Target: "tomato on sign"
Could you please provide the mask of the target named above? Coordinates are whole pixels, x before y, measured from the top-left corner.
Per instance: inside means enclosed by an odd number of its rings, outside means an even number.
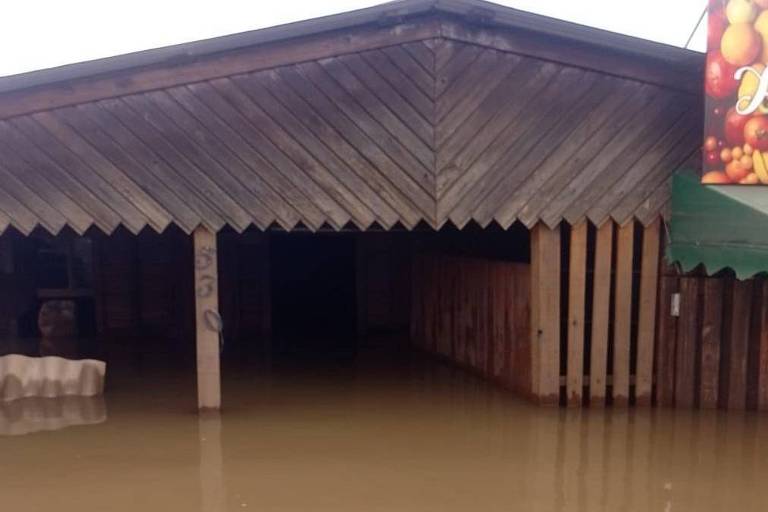
[[[709,0],[708,23],[708,50],[705,75],[706,109],[702,183],[714,184],[768,185],[768,69],[768,0]]]

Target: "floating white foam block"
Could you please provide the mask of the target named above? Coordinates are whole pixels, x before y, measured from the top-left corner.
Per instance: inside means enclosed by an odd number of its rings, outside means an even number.
[[[37,432],[61,430],[69,427],[98,424],[107,421],[107,411],[103,396],[65,396],[56,398],[31,397],[5,402],[0,402],[0,436],[16,436],[29,434]]]
[[[103,393],[106,363],[95,360],[71,360],[53,356],[41,357],[31,357],[20,355],[7,355],[0,357],[0,401],[7,401],[30,397],[95,396]]]

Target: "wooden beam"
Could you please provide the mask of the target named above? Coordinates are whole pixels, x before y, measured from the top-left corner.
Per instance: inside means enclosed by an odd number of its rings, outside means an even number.
[[[725,347],[725,371],[724,380],[725,388],[722,395],[725,401],[725,408],[732,410],[743,410],[746,406],[747,384],[747,364],[750,324],[751,303],[753,294],[752,289],[753,282],[736,280],[733,284],[733,290],[730,315]]]
[[[572,227],[570,245],[569,280],[569,294],[568,335],[567,344],[568,348],[567,359],[567,401],[569,406],[580,406],[582,401],[584,366],[584,348],[585,314],[587,275],[587,243],[588,223],[584,221]]]
[[[703,68],[703,61],[695,57],[685,65],[678,63],[662,65],[660,62],[648,63],[647,59],[638,57],[630,58],[623,54],[604,48],[598,54],[594,48],[587,45],[573,42],[565,43],[556,40],[552,36],[533,32],[523,35],[519,32],[501,28],[482,27],[459,22],[443,21],[441,34],[444,38],[535,58],[574,66],[657,85],[689,94],[699,95],[700,91],[695,84],[697,76]]]
[[[629,402],[630,358],[631,338],[632,303],[634,238],[634,222],[630,222],[625,225],[619,227],[618,234],[616,263],[614,329],[612,386],[613,394],[613,404],[620,407],[627,406]]]
[[[639,305],[636,378],[635,385],[636,405],[641,406],[651,405],[652,397],[654,348],[659,278],[660,239],[660,220],[656,220],[644,228],[641,268]]]
[[[531,253],[532,275],[531,296],[532,387],[533,397],[541,405],[557,405],[559,401],[560,375],[560,293],[561,257],[560,226],[552,229],[540,223],[534,227],[532,234]]]
[[[698,298],[699,282],[699,277],[682,277],[680,281],[680,317],[678,323],[678,332],[676,349],[675,380],[675,403],[677,407],[690,408],[694,406],[695,390],[695,376],[697,353],[698,333],[698,310],[699,302]]]
[[[71,81],[15,91],[0,95],[0,120],[33,112],[165,88],[276,67],[432,38],[438,36],[440,25],[436,18],[427,18],[393,27],[376,28],[365,26],[341,32],[324,33],[205,56],[182,63],[172,62],[93,76]]]
[[[657,405],[669,407],[674,405],[674,387],[675,381],[674,374],[675,366],[677,331],[678,318],[671,314],[673,295],[679,291],[679,280],[671,266],[665,266],[659,289],[659,307],[657,331],[656,368],[656,395]]]
[[[591,344],[590,363],[590,405],[601,407],[605,405],[609,327],[609,320],[611,289],[611,271],[613,247],[613,221],[608,221],[598,228],[596,241],[593,295]]]
[[[195,292],[196,316],[196,343],[197,359],[198,403],[199,409],[219,409],[221,405],[220,376],[220,336],[222,325],[219,313],[218,266],[216,234],[201,226],[193,232],[194,246]]]

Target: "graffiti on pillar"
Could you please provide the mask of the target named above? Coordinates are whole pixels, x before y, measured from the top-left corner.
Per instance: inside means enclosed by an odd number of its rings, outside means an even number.
[[[216,284],[216,277],[211,273],[215,271],[216,253],[215,248],[208,246],[204,246],[199,248],[195,255],[195,267],[197,271],[196,296],[200,299],[205,299],[213,296],[217,293]],[[211,331],[221,333],[223,329],[223,323],[220,314],[214,309],[210,309],[203,310],[203,321],[206,328]]]

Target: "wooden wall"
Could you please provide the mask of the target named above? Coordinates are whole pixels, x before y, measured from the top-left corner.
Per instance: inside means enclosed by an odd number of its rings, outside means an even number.
[[[530,368],[531,348],[529,332],[530,265],[465,257],[428,254],[414,257],[411,335],[415,347],[469,369],[527,395],[530,391]]]
[[[680,275],[668,267],[662,275],[660,290],[656,399],[660,406],[695,407],[705,409],[717,407],[736,410],[751,409],[768,410],[768,280],[763,277],[740,282],[727,273],[713,277],[698,275]],[[679,294],[680,300],[679,316],[672,316],[670,299],[674,294]]]
[[[194,323],[194,293],[192,277],[192,255],[191,238],[176,228],[170,228],[161,235],[145,229],[138,237],[120,228],[110,236],[94,234],[95,268],[95,287],[97,310],[97,328],[106,356],[124,354],[189,353],[192,347]]]
[[[538,287],[534,287],[534,311],[538,302],[541,312],[533,316],[532,336],[549,330],[548,346],[560,349],[544,348],[541,357],[533,359],[533,372],[540,375],[547,390],[557,389],[558,402],[573,406],[601,407],[607,405],[622,407],[632,404],[651,405],[654,376],[654,356],[661,238],[662,234],[660,220],[645,226],[632,222],[622,225],[609,221],[599,226],[584,222],[573,226],[562,225],[554,231],[541,224],[534,228],[534,239],[549,240],[546,248],[532,251],[533,266],[541,268]],[[553,251],[560,255],[560,262],[552,258]],[[551,296],[537,300],[538,294]],[[553,365],[559,372],[550,370]]]

